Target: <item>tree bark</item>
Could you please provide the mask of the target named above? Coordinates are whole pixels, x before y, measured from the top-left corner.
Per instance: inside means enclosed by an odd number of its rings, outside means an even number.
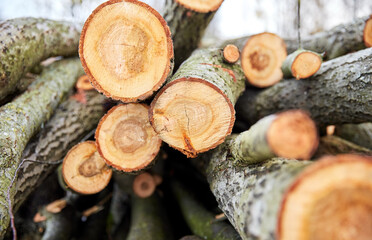
[[[84,74],[78,59],[60,61],[53,64],[43,71],[42,75],[30,86],[29,90],[20,96],[12,102],[7,104],[0,108],[0,132],[2,132],[0,139],[0,179],[2,183],[0,195],[0,238],[4,235],[9,223],[7,192],[17,168],[20,163],[21,155],[27,143],[30,139],[39,129],[41,125],[49,119],[55,109],[61,101],[63,97],[73,86],[78,76]],[[10,201],[13,201],[15,192],[15,184],[10,190]]]
[[[31,68],[46,58],[53,56],[70,56],[77,55],[78,46],[80,34],[78,27],[71,23],[54,21],[52,20],[32,18],[17,18],[0,23],[0,41],[2,48],[0,51],[0,57],[1,61],[0,68],[0,100],[4,98],[9,94],[15,91],[20,82],[19,81],[24,74],[31,70]]]
[[[336,126],[335,133],[335,135],[361,146],[369,149],[372,150],[372,123],[362,123],[360,124],[347,124]]]
[[[357,123],[361,122],[372,121],[372,70],[371,66],[372,58],[372,48],[360,51],[323,63],[318,73],[305,81],[288,80],[284,80],[269,88],[261,91],[251,89],[247,89],[236,105],[238,120],[252,124],[263,117],[276,112],[288,109],[303,109],[308,111],[317,124],[322,125],[330,125],[346,123]]]
[[[178,182],[172,182],[172,190],[181,209],[182,214],[185,220],[193,233],[194,234],[200,236],[204,239],[225,240],[241,239],[237,233],[231,225],[225,222],[215,220],[214,214],[205,209],[192,195],[183,185]]]
[[[172,34],[175,58],[175,67],[176,69],[190,56],[193,51],[197,48],[200,41],[203,36],[205,30],[215,14],[223,0],[220,1],[219,5],[210,9],[206,11],[201,9],[194,9],[191,7],[184,6],[177,0],[166,0],[165,11],[163,15],[165,20],[167,21],[169,27]]]

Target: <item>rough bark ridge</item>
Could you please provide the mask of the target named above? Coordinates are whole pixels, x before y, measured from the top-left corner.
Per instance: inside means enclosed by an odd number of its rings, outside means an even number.
[[[166,0],[165,11],[163,15],[164,18],[167,22],[171,32],[173,41],[175,58],[175,65],[176,69],[180,66],[182,62],[188,58],[193,51],[197,48],[206,28],[213,17],[217,10],[204,13],[195,11],[187,8],[178,3],[177,0]]]
[[[369,149],[372,150],[372,123],[362,123],[360,124],[346,124],[338,126],[336,126],[335,135],[354,143]]]
[[[0,136],[0,180],[1,184],[0,199],[0,237],[2,237],[8,227],[9,221],[7,195],[7,190],[11,183],[11,181],[20,162],[21,155],[27,143],[30,139],[39,129],[41,125],[49,119],[55,109],[62,100],[64,96],[73,86],[77,78],[83,74],[83,70],[78,59],[60,61],[53,64],[43,71],[42,75],[33,83],[25,93],[12,102],[7,104],[0,108],[0,132],[3,132]],[[13,185],[9,195],[12,202],[15,192],[15,185]]]
[[[21,77],[33,67],[41,61],[52,56],[70,56],[77,55],[78,46],[80,34],[78,27],[71,23],[54,21],[45,19],[29,18],[19,18],[0,23],[0,100],[4,98],[9,94],[16,90],[18,84]]]
[[[372,48],[368,48],[324,63],[319,71],[313,76],[305,81],[297,81],[293,79],[282,81],[267,89],[260,91],[251,89],[247,89],[236,105],[237,113],[237,119],[243,121],[253,124],[261,118],[276,112],[289,109],[303,109],[308,111],[317,124],[324,125],[329,125],[347,123],[357,123],[361,122],[372,121],[372,70],[371,66],[372,62]]]
[[[72,97],[59,106],[53,116],[42,129],[39,135],[28,144],[23,154],[22,159],[27,159],[42,162],[56,162],[60,161],[71,147],[78,143],[79,140],[95,127],[104,113],[104,104],[106,98],[102,95],[95,91],[83,92],[86,103],[79,101]],[[16,190],[14,202],[14,209],[16,210],[28,196],[57,166],[52,164],[45,164],[34,162],[25,162],[20,170],[16,184]]]

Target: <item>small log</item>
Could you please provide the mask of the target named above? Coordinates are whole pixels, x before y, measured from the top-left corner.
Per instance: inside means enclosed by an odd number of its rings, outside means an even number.
[[[138,171],[150,166],[159,152],[162,141],[156,134],[149,122],[148,115],[148,105],[136,103],[130,103],[132,104],[120,105],[112,108],[101,120],[97,128],[95,137],[98,151],[108,165],[125,172],[133,172]]]
[[[283,75],[281,68],[282,65],[287,56],[286,46],[283,40],[278,36],[272,33],[265,33],[267,32],[251,36],[247,41],[242,51],[241,64],[245,75],[249,83],[254,86],[262,88],[271,86],[278,82],[282,79]]]
[[[181,151],[189,157],[195,157],[198,153],[207,151],[222,143],[226,136],[230,134],[235,120],[235,113],[234,106],[237,99],[244,89],[245,78],[243,72],[238,64],[226,64],[223,60],[223,51],[220,49],[202,49],[194,52],[190,58],[186,60],[166,85],[156,96],[152,102],[149,112],[150,121],[154,129],[159,135],[160,138],[174,148]]]
[[[63,60],[55,63],[46,68],[41,75],[29,88],[26,92],[13,101],[5,105],[0,108],[0,143],[0,180],[1,184],[0,197],[0,214],[3,218],[0,218],[0,239],[4,235],[9,223],[10,217],[8,213],[8,209],[7,192],[17,169],[20,163],[22,153],[31,137],[38,131],[41,125],[49,119],[55,109],[62,100],[64,95],[72,88],[78,76],[83,74],[79,59],[72,59],[70,60]],[[13,203],[15,191],[15,184],[12,185],[9,198]]]
[[[172,191],[174,194],[183,216],[188,225],[193,233],[205,239],[226,240],[241,239],[233,227],[228,223],[221,221],[216,221],[214,214],[205,209],[183,185],[176,181],[172,181]]]
[[[70,188],[74,191],[81,194],[93,194],[97,193],[101,191],[107,186],[111,179],[112,174],[112,170],[108,168],[108,167],[97,151],[96,145],[94,141],[86,141],[76,145],[68,152],[63,161],[62,169],[62,173],[64,181],[67,185]]]
[[[367,18],[365,25],[363,33],[363,39],[366,47],[372,47],[372,16],[371,14],[368,20]]]
[[[166,215],[166,212],[160,198],[158,194],[154,194],[148,198],[139,198],[135,196],[132,196],[132,204],[131,223],[130,230],[128,235],[127,240],[136,240],[149,239],[156,240],[173,239],[172,235]]]
[[[84,76],[81,76],[78,80],[76,84],[76,88],[77,90],[81,90],[88,91],[94,89],[94,88],[91,84],[88,76],[86,75],[82,75]]]
[[[133,102],[146,99],[161,87],[171,73],[173,68],[173,49],[170,31],[166,24],[165,20],[152,8],[146,4],[135,0],[114,0],[105,2],[96,8],[86,21],[81,35],[79,47],[79,53],[84,69],[95,88],[109,97],[118,100],[125,102]]]
[[[142,173],[134,178],[133,183],[133,191],[135,194],[137,196],[141,198],[146,198],[151,196],[154,192],[156,188],[157,183],[156,185],[155,179],[151,174],[147,173]]]
[[[260,91],[251,89],[247,89],[236,105],[237,113],[237,119],[247,123],[252,124],[263,117],[279,111],[290,109],[302,109],[308,111],[317,124],[324,126],[347,123],[356,123],[372,121],[372,70],[371,66],[372,56],[372,49],[369,48],[323,63],[321,69],[313,76],[305,81],[294,81],[290,80],[282,81],[267,89]]]
[[[175,62],[176,69],[180,66],[182,62],[186,60],[197,47],[203,35],[205,30],[222,3],[223,0],[202,1],[188,0],[167,0],[165,4],[165,9],[164,18],[167,22],[171,32],[174,46]]]
[[[235,45],[229,44],[223,48],[223,53],[224,61],[228,63],[232,63],[232,64],[237,62],[238,61],[240,57],[240,53],[238,48]]]
[[[313,75],[319,70],[322,63],[322,59],[320,55],[314,52],[302,49],[300,49],[287,56],[286,60],[283,62],[282,69],[283,75],[285,78],[289,78],[293,77],[297,79],[297,80],[309,77]]]
[[[335,135],[361,146],[369,149],[372,150],[372,123],[362,123],[360,124],[351,124],[337,125],[335,129]]]

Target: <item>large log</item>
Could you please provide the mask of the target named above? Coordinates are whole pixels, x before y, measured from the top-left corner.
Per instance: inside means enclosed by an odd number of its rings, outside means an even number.
[[[66,22],[60,22],[46,19],[28,18],[19,18],[5,21],[0,23],[0,100],[4,98],[9,94],[15,91],[20,83],[19,81],[24,74],[31,70],[31,68],[46,58],[53,56],[70,56],[77,55],[78,45],[80,34],[79,28],[72,23]]]
[[[15,190],[15,183],[9,191],[9,197],[7,192],[16,171],[20,163],[21,155],[31,137],[39,130],[40,126],[50,118],[54,110],[62,100],[64,96],[73,86],[77,78],[83,74],[83,70],[78,59],[72,59],[70,60],[64,60],[54,63],[45,69],[40,77],[31,85],[27,91],[12,102],[7,104],[0,108],[0,132],[3,132],[0,136],[0,179],[1,183],[0,198],[0,238],[4,235],[9,223],[10,217],[8,213],[9,206],[7,198],[12,202],[14,198]]]
[[[372,49],[369,48],[328,61],[324,63],[319,71],[313,76],[305,81],[297,81],[293,79],[284,80],[269,88],[261,91],[251,89],[247,89],[238,102],[236,106],[238,120],[252,124],[264,116],[280,111],[288,109],[303,109],[308,111],[313,119],[320,125],[330,125],[346,123],[357,123],[361,122],[372,121],[372,70],[371,66],[372,60]]]
[[[237,64],[228,64],[224,63],[222,49],[204,49],[202,50],[196,50],[182,65],[169,81],[156,96],[152,102],[149,112],[150,122],[162,140],[191,157],[195,157],[199,152],[203,152],[215,147],[222,142],[225,138],[230,133],[235,120],[235,113],[234,106],[237,99],[244,89],[245,78],[240,66]]]
[[[164,18],[167,22],[171,32],[174,46],[175,60],[175,65],[177,69],[180,64],[187,59],[193,51],[197,48],[206,28],[223,1],[223,0],[204,1],[186,0],[166,0]]]
[[[335,135],[354,143],[369,149],[372,150],[372,123],[362,123],[360,124],[347,124],[336,126],[335,133]]]

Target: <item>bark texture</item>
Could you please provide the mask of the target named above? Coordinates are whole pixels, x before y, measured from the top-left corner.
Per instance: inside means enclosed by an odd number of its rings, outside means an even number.
[[[0,136],[0,180],[2,184],[0,194],[0,238],[4,235],[9,223],[7,195],[7,190],[9,186],[17,168],[20,163],[21,155],[31,137],[39,130],[40,126],[50,118],[54,110],[62,100],[64,96],[73,86],[76,80],[83,72],[79,59],[77,59],[59,61],[53,64],[43,71],[42,75],[31,85],[27,91],[12,102],[7,104],[0,108],[0,132],[2,133]],[[13,185],[10,194],[10,201],[12,201],[15,193],[15,185]]]
[[[77,54],[80,32],[79,28],[73,24],[68,22],[61,22],[44,19],[30,18],[18,18],[16,19],[8,20],[0,23],[0,57],[1,61],[0,66],[0,100],[4,98],[9,94],[16,90],[19,81],[24,74],[41,61],[52,56],[72,56]]]
[[[261,91],[251,89],[247,89],[236,105],[238,120],[252,124],[267,115],[280,111],[290,109],[302,109],[308,111],[317,124],[322,125],[330,125],[346,123],[356,123],[372,121],[372,70],[371,66],[372,62],[372,49],[369,48],[323,63],[319,71],[313,76],[305,81],[298,81],[291,79],[282,81],[271,87]]]
[[[336,126],[335,133],[338,136],[351,142],[361,146],[369,149],[372,150],[372,123],[363,123],[359,124],[347,124]]]
[[[183,61],[187,59],[196,48],[197,48],[200,41],[203,36],[205,30],[212,19],[217,10],[212,11],[204,13],[195,11],[187,8],[178,3],[177,0],[166,0],[165,11],[163,15],[164,18],[167,22],[169,27],[172,34],[175,58],[175,65],[176,69],[180,66]]]
[[[181,209],[182,214],[188,225],[193,233],[194,234],[203,238],[203,239],[226,240],[241,239],[237,233],[231,225],[225,222],[216,220],[214,214],[205,209],[192,195],[183,185],[178,182],[172,182],[172,190],[174,194]]]
[[[64,157],[69,149],[76,144],[88,133],[95,127],[104,113],[104,104],[107,98],[95,91],[88,91],[79,94],[84,94],[85,101],[78,101],[75,97],[71,97],[58,107],[53,116],[44,126],[38,136],[29,142],[23,154],[22,159],[26,159],[33,160],[38,162],[25,162],[22,166],[19,173],[16,184],[16,190],[14,202],[14,209],[16,210],[33,190],[58,166],[54,164],[43,164],[39,162],[58,163]]]

